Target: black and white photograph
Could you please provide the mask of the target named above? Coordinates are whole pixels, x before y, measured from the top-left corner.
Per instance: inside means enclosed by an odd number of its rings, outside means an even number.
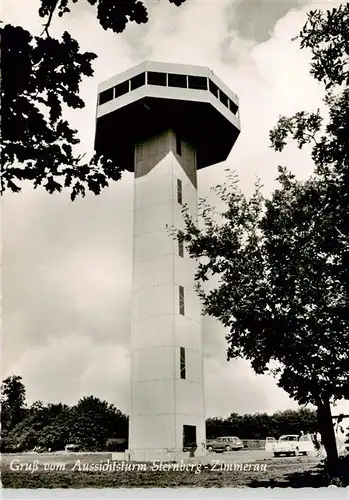
[[[91,490],[136,493],[177,492],[230,492],[239,495],[257,489],[281,496],[288,491],[325,490],[326,498],[348,498],[349,480],[349,2],[332,0],[3,0],[1,20],[1,250],[2,334],[1,437],[1,481],[4,492],[27,492],[60,490],[86,492]]]

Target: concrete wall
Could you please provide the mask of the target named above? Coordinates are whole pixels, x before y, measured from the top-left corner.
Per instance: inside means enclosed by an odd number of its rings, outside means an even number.
[[[189,205],[192,214],[196,217],[197,203],[196,179],[195,162],[195,151],[191,145],[183,142],[181,158],[173,151],[175,141],[174,131],[168,131],[136,147],[135,195],[134,202],[134,236],[133,307],[131,344],[132,350],[132,396],[130,418],[129,449],[134,452],[139,450],[139,456],[145,451],[164,449],[181,450],[183,446],[183,425],[195,425],[199,445],[205,438],[202,343],[201,321],[199,300],[193,288],[195,265],[186,255],[180,257],[178,253],[178,242],[172,238],[165,226],[183,227],[182,207],[177,200],[177,178],[182,181],[183,202]],[[186,352],[186,379],[180,379],[180,347],[184,347]],[[179,309],[179,285],[184,287],[185,316],[181,315]],[[181,159],[186,165],[185,171],[180,163]]]

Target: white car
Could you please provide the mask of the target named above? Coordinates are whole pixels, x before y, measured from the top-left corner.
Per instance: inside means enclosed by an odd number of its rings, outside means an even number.
[[[301,454],[306,455],[315,451],[314,443],[310,434],[304,435],[285,435],[281,436],[277,442],[273,444],[273,453],[276,458],[282,455],[289,456],[297,456]]]
[[[73,443],[71,444],[67,444],[65,447],[65,451],[70,452],[79,451],[79,446],[77,444],[73,444]]]

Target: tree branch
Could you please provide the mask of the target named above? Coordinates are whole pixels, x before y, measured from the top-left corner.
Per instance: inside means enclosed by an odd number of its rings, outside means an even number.
[[[52,6],[47,23],[42,26],[44,26],[44,30],[42,32],[40,36],[41,36],[45,33],[48,38],[50,38],[50,35],[48,30],[50,26],[52,21],[53,15],[57,7],[58,3],[59,0],[55,0],[55,2]]]

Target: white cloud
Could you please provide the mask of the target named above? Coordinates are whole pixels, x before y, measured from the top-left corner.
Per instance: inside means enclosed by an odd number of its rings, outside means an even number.
[[[91,193],[85,199],[71,203],[67,194],[56,196],[28,189],[18,196],[6,195],[4,205],[4,361],[6,372],[22,374],[30,399],[59,400],[73,403],[81,396],[91,394],[107,399],[126,411],[128,398],[128,365],[127,348],[130,317],[132,250],[132,176],[126,173],[122,180],[113,185],[96,198]],[[209,186],[222,181],[226,166],[237,170],[244,190],[250,192],[257,175],[261,177],[267,191],[272,191],[278,163],[286,164],[304,178],[311,172],[312,166],[306,151],[298,151],[294,145],[279,156],[269,148],[268,132],[276,123],[278,116],[304,109],[314,110],[321,104],[322,90],[308,74],[309,56],[290,40],[303,24],[310,5],[290,12],[277,23],[269,40],[259,45],[253,40],[243,39],[230,28],[235,8],[226,2],[187,1],[179,10],[167,1],[150,3],[150,22],[144,26],[130,26],[122,36],[106,32],[97,24],[92,7],[76,5],[71,15],[53,23],[53,35],[66,28],[79,40],[82,50],[96,52],[99,57],[94,63],[95,76],[82,84],[82,96],[87,104],[85,110],[69,112],[68,117],[79,131],[82,150],[91,151],[93,147],[97,84],[145,58],[210,66],[240,97],[242,132],[227,162],[207,168],[199,173],[199,196],[208,195]],[[245,361],[226,362],[224,333],[219,325],[206,317],[205,330],[207,409],[209,416],[234,412],[272,411],[294,405],[270,377],[256,377]],[[23,25],[39,33],[44,22],[36,16],[36,2],[15,2],[4,1],[5,21]],[[311,6],[323,8],[323,2]]]
[[[221,415],[226,416],[233,412],[238,413],[272,412],[297,407],[296,403],[290,400],[287,394],[276,386],[275,381],[268,375],[256,376],[252,371],[248,362],[241,360],[236,360],[224,363],[216,359],[211,359],[210,361],[206,361],[205,370],[210,375],[206,382],[206,401],[208,402],[206,410],[206,416],[212,416]]]
[[[27,385],[27,399],[28,405],[37,400],[43,400],[47,402],[63,402],[67,404],[75,404],[79,398],[90,395],[94,395],[113,403],[124,412],[128,411],[129,374],[129,352],[127,348],[114,344],[101,344],[96,335],[94,338],[77,335],[70,331],[67,335],[60,338],[48,337],[44,343],[26,350],[16,362],[9,367],[7,374],[20,374],[25,382],[30,381]]]

